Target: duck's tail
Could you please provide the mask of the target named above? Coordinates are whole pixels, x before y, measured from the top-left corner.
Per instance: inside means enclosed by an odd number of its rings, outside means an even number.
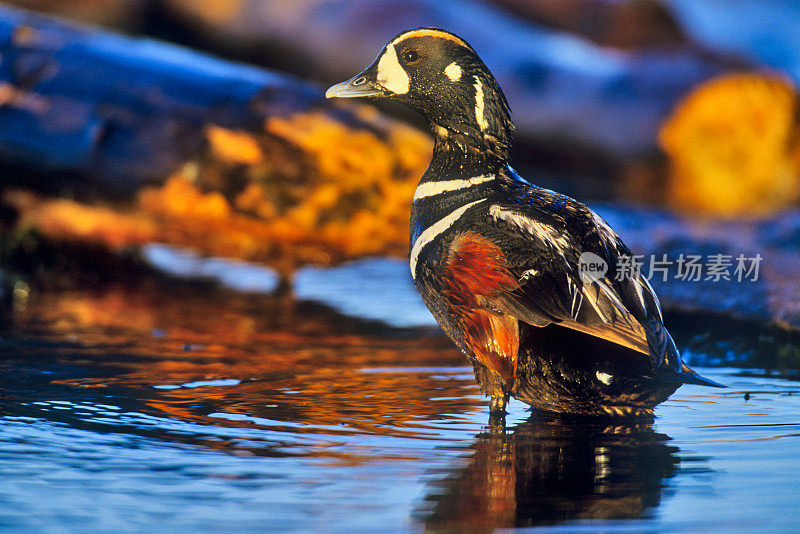
[[[721,388],[726,388],[727,386],[702,376],[681,361],[681,367],[679,371],[668,368],[664,368],[659,376],[658,380],[666,382],[679,382],[683,384],[691,384]]]
[[[671,336],[662,325],[662,331],[665,335],[664,348],[663,365],[659,374],[657,380],[663,382],[677,382],[683,384],[691,384],[722,388],[728,387],[700,375],[692,369],[683,361]]]

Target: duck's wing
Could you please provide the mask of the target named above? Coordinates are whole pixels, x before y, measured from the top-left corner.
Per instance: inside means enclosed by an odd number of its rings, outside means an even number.
[[[636,259],[613,230],[600,217],[585,206],[569,198],[544,190],[537,196],[529,195],[516,201],[492,204],[488,210],[489,222],[496,232],[491,241],[501,243],[503,261],[515,283],[482,298],[486,306],[520,321],[536,326],[555,324],[591,335],[628,348],[649,357],[654,377],[674,376],[676,381],[697,382],[695,373],[683,363],[672,338],[664,325],[659,301],[649,282],[637,268]]]
[[[656,297],[645,278],[635,273],[625,277],[614,277],[616,265],[625,261],[627,251],[619,249],[617,234],[601,235],[599,228],[593,231],[587,207],[583,218],[574,213],[566,221],[553,206],[550,210],[525,210],[523,205],[496,205],[489,207],[489,217],[502,237],[504,258],[510,273],[515,277],[518,287],[511,291],[496,294],[492,300],[493,305],[527,323],[538,326],[555,323],[596,336],[646,354],[658,355],[666,352],[662,346],[666,336],[653,336],[655,348],[650,346],[646,325],[656,334],[662,329],[660,307]],[[546,212],[541,217],[536,211]]]

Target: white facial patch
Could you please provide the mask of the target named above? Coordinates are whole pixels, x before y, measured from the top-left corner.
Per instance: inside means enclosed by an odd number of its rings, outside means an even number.
[[[457,63],[453,62],[447,66],[444,70],[444,74],[449,78],[451,82],[455,82],[459,81],[462,75],[462,69]]]
[[[399,63],[394,44],[389,44],[378,62],[377,83],[395,94],[406,94],[409,90],[410,81],[408,75]]]
[[[485,117],[484,104],[485,106],[484,95],[481,81],[475,75],[475,85],[474,83],[476,101],[475,114],[477,123],[482,131],[486,130],[488,126]]]

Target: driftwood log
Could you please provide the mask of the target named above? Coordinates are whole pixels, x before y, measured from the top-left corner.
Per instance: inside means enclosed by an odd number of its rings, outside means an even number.
[[[618,0],[611,2],[603,0],[539,0],[534,2],[523,0],[491,0],[521,18],[545,26],[582,36],[601,46],[629,50],[658,47],[685,47],[691,40],[669,8],[660,0]]]
[[[232,256],[268,263],[288,275],[299,263],[328,263],[366,254],[406,254],[409,199],[431,155],[428,135],[383,116],[369,106],[332,104],[324,100],[321,88],[290,77],[224,61],[156,41],[124,37],[10,9],[0,7],[0,157],[5,206],[19,212],[18,229],[34,229],[48,237],[96,243],[116,249],[156,241],[188,246],[209,254]]]

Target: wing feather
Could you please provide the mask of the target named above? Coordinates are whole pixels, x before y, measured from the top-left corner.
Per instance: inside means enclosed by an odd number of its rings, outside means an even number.
[[[497,224],[503,224],[503,230],[519,236],[510,238],[505,249],[513,258],[510,263],[514,265],[513,274],[526,273],[519,281],[519,291],[495,296],[487,301],[487,305],[536,327],[553,323],[609,341],[649,356],[655,370],[665,365],[679,371],[682,364],[673,340],[663,325],[660,304],[649,282],[639,273],[617,280],[608,275],[595,280],[583,281],[579,275],[579,257],[585,245],[612,266],[617,265],[618,258],[632,255],[619,238],[601,218],[580,203],[557,196],[558,201],[569,207],[561,209],[574,220],[561,219],[561,224],[552,218],[553,205],[540,218],[527,215],[524,206],[503,207],[493,204],[488,213]],[[567,228],[583,230],[583,236],[570,233]]]

